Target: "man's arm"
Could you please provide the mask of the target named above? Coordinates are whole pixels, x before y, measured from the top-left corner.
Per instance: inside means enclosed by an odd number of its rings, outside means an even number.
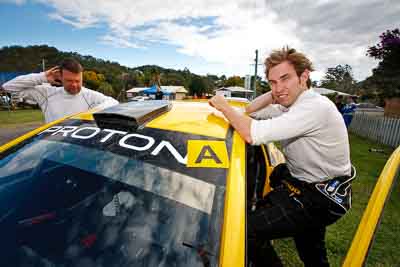
[[[252,119],[240,113],[230,106],[223,96],[217,95],[209,100],[209,104],[215,108],[223,113],[230,123],[243,139],[248,143],[252,144],[251,131],[251,123]]]
[[[7,82],[3,85],[4,90],[11,93],[17,93],[21,96],[30,98],[37,102],[41,107],[47,102],[48,98],[48,93],[47,89],[52,86],[48,85],[38,86],[48,82],[57,84],[57,79],[60,80],[60,71],[58,66],[57,66],[50,69],[45,72],[39,73],[34,73],[26,75],[22,75],[15,78]]]
[[[90,99],[87,99],[89,106],[89,108],[95,108],[93,107],[100,108],[105,108],[113,106],[119,104],[119,102],[113,98],[105,95],[99,92],[88,89],[87,88],[88,98]]]
[[[15,78],[3,84],[3,87],[5,91],[10,92],[20,92],[24,90],[32,89],[36,86],[46,82],[48,81],[44,72],[41,73],[34,73],[26,75],[22,75]]]
[[[246,113],[250,114],[259,110],[273,103],[273,98],[271,92],[272,91],[270,91],[258,97],[251,102],[246,108]]]
[[[18,92],[29,89],[33,89],[35,86],[40,85],[47,82],[52,83],[56,83],[56,79],[60,79],[60,71],[58,65],[44,72],[38,73],[34,73],[26,75],[22,75],[15,78],[3,84],[4,89],[9,92]]]

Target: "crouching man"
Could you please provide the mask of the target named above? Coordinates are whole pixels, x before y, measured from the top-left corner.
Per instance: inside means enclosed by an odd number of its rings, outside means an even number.
[[[309,76],[313,69],[311,61],[303,54],[287,47],[280,50],[273,51],[265,61],[266,75],[272,90],[256,98],[246,109],[251,118],[234,110],[222,96],[215,96],[209,101],[210,105],[221,111],[246,142],[255,145],[266,144],[272,141],[280,141],[287,164],[277,166],[271,176],[271,185],[273,189],[258,205],[257,210],[248,214],[248,254],[253,266],[283,266],[269,241],[279,238],[293,237],[300,257],[307,267],[329,266],[325,245],[325,236],[326,226],[333,223],[346,213],[351,204],[351,169],[348,136],[344,122],[335,105],[327,98],[316,93],[309,88],[310,83]]]

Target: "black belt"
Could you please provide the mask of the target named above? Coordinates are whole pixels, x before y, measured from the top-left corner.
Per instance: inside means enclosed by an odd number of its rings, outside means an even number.
[[[277,165],[270,177],[270,182],[272,187],[285,186],[289,192],[291,196],[303,197],[303,200],[308,200],[316,204],[321,204],[328,207],[329,210],[338,214],[345,214],[351,207],[351,182],[355,177],[355,170],[352,169],[352,176],[343,176],[331,178],[320,182],[309,183],[304,181],[299,180],[291,176],[286,164]]]

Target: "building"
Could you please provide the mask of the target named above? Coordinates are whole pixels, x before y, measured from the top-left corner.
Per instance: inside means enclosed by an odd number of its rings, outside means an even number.
[[[161,90],[162,90],[164,94],[164,98],[170,100],[181,100],[185,98],[188,92],[183,86],[161,86]],[[141,96],[145,95],[150,96],[150,97],[154,95],[157,90],[156,86],[154,85],[151,87],[138,87],[132,88],[126,91],[127,96],[128,100],[133,98],[137,96]]]
[[[400,97],[396,97],[392,98],[389,98],[385,99],[385,105],[384,112],[385,116],[392,117],[396,117],[400,118]]]
[[[215,94],[218,95],[222,95],[225,97],[237,97],[241,98],[252,99],[253,95],[253,90],[249,90],[242,87],[237,86],[233,86],[231,87],[222,87],[215,90]]]
[[[161,86],[161,89],[166,91],[173,95],[175,100],[181,100],[185,98],[188,93],[188,91],[183,87],[185,86]]]

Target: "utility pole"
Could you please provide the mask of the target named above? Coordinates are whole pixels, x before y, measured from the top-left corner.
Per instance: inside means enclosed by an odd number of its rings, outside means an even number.
[[[256,97],[256,86],[257,74],[258,58],[258,51],[256,48],[255,53],[256,53],[255,62],[255,71],[253,83],[253,99],[257,98]]]
[[[42,69],[44,73],[45,71],[45,60],[43,57],[42,62]]]

